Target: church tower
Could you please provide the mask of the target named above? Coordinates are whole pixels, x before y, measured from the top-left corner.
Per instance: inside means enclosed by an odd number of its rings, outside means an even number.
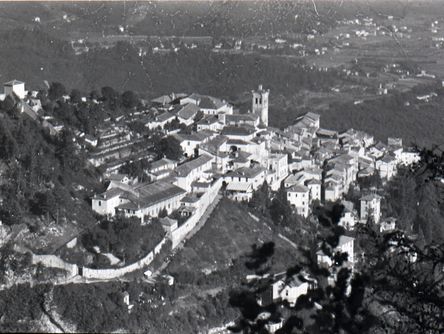
[[[260,124],[263,126],[267,127],[268,125],[268,108],[269,88],[268,90],[264,90],[262,86],[263,85],[259,85],[258,90],[254,91],[252,91],[252,112],[260,117]]]

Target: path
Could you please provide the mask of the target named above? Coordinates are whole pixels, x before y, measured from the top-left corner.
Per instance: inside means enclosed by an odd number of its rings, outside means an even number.
[[[293,248],[298,249],[298,246],[293,242],[286,237],[284,236],[280,233],[279,232],[278,236],[285,241],[290,244]]]

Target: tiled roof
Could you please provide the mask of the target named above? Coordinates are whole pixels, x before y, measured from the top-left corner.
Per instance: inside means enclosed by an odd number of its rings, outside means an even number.
[[[199,109],[196,105],[192,103],[189,103],[184,106],[177,112],[177,116],[183,119],[187,120],[193,118],[199,110]]]
[[[193,170],[205,164],[213,158],[205,154],[204,154],[194,159],[184,163],[176,168],[176,172],[179,177],[185,177],[189,175]]]

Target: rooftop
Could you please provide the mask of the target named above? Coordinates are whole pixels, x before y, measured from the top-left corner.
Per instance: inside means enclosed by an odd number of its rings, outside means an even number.
[[[203,154],[198,157],[192,160],[186,162],[176,168],[176,172],[179,177],[185,177],[189,175],[192,171],[201,166],[202,166],[213,159],[213,158],[205,154]]]

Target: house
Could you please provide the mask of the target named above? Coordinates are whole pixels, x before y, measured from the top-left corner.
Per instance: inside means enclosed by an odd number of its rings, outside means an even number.
[[[353,266],[354,262],[354,238],[349,236],[341,235],[339,238],[338,243],[335,248],[331,250],[331,254],[333,255],[337,253],[347,253],[347,263]],[[317,261],[320,266],[329,267],[333,266],[333,260],[330,256],[325,254],[321,249],[317,253]]]
[[[381,178],[387,180],[387,181],[391,179],[392,177],[396,175],[397,169],[397,161],[395,157],[389,154],[385,154],[381,159],[375,161],[375,166],[378,171]]]
[[[13,80],[4,84],[4,92],[5,96],[9,96],[13,97],[15,96],[21,100],[25,99],[26,94],[25,87],[25,83],[17,80]]]
[[[309,213],[309,190],[306,186],[300,185],[294,185],[286,190],[287,194],[287,199],[290,204],[296,209],[296,213],[304,217],[307,217]]]
[[[188,103],[188,104],[180,106],[178,111],[176,113],[179,122],[188,126],[192,125],[194,122],[194,118],[198,112],[200,110],[199,109],[196,105],[192,103]]]
[[[420,155],[418,151],[412,148],[410,148],[403,150],[403,152],[401,154],[400,164],[408,166],[419,162],[421,158],[420,159]]]
[[[274,275],[274,280],[270,287],[261,294],[258,301],[260,306],[267,306],[274,302],[287,301],[290,307],[294,307],[299,297],[304,295],[317,286],[316,280],[312,278],[304,272],[301,272],[288,277],[286,273],[282,273]]]
[[[178,221],[174,219],[168,217],[164,217],[159,219],[160,222],[165,231],[169,235],[171,235],[172,232],[178,228]]]
[[[255,137],[256,133],[256,129],[252,128],[253,127],[241,126],[226,126],[221,130],[221,135],[223,135],[229,138],[229,139],[240,140],[249,141],[253,139]]]
[[[123,199],[122,204],[116,207],[116,213],[118,212],[123,214],[128,217],[134,216],[143,220],[143,216],[157,217],[164,209],[169,214],[175,210],[180,206],[180,200],[185,196],[186,192],[185,190],[169,182],[161,180],[153,183],[144,183],[136,186],[130,192],[126,192],[120,197]]]
[[[319,140],[319,144],[321,145],[327,143],[331,143],[335,145],[339,144],[338,132],[336,131],[329,130],[320,128],[320,129],[317,130],[316,135],[316,136]]]
[[[266,166],[268,172],[267,179],[268,184],[270,185],[273,191],[277,191],[280,186],[282,181],[287,177],[288,173],[288,155],[280,153],[270,153],[266,160],[267,168]]]
[[[368,195],[364,196],[360,199],[360,220],[364,222],[368,220],[366,219],[372,218],[375,223],[379,223],[381,216],[380,201],[381,203],[381,196],[373,193]]]
[[[233,114],[225,115],[221,117],[221,115],[219,115],[220,118],[223,123],[228,126],[241,126],[246,125],[251,127],[255,127],[259,126],[260,122],[260,116],[256,114],[248,113],[246,114]]]
[[[183,151],[185,157],[191,157],[194,155],[202,142],[201,138],[200,138],[194,133],[191,134],[181,133],[171,135],[178,140]]]
[[[195,93],[192,94],[186,97],[180,99],[180,104],[183,105],[191,103],[197,105],[200,103],[201,97],[201,96]]]
[[[206,116],[197,122],[197,131],[207,130],[216,131],[220,131],[223,127],[224,125],[220,122],[218,117],[216,116],[210,115],[212,116]]]
[[[150,129],[155,129],[159,128],[164,129],[165,125],[171,122],[176,118],[176,114],[166,111],[158,115],[146,122],[145,127],[147,127]]]
[[[101,215],[106,215],[115,216],[115,209],[122,201],[120,197],[123,193],[122,189],[117,188],[113,188],[108,190],[101,194],[96,194],[92,199],[92,210],[96,212]]]
[[[202,154],[196,158],[186,162],[180,165],[175,169],[176,179],[175,184],[183,189],[187,190],[188,192],[192,190],[192,183],[200,178],[204,176],[204,172],[208,171],[212,168],[212,164],[214,160],[214,158],[206,154]]]
[[[229,198],[239,202],[247,202],[252,199],[253,193],[253,188],[252,184],[248,183],[244,183],[232,182],[227,185],[226,190],[228,194]]]
[[[333,178],[328,181],[329,182],[324,182],[324,199],[326,202],[329,201],[333,202],[341,198],[342,197],[342,193],[341,180],[336,180]]]
[[[311,179],[307,181],[306,180],[305,184],[309,190],[309,199],[310,203],[316,200],[320,201],[321,199],[321,181],[320,181],[316,179]]]
[[[160,212],[165,209],[169,214],[179,207],[181,198],[185,195],[186,191],[169,182],[159,181],[152,183],[145,183],[134,185],[129,185],[122,183],[117,183],[102,194],[96,194],[92,199],[92,210],[100,214],[113,216],[117,213],[121,213],[128,217],[135,216],[141,219],[145,216],[157,217]]]
[[[392,231],[396,229],[396,218],[392,217],[387,217],[389,218],[385,218],[380,224],[380,232],[387,232]]]
[[[151,180],[151,181],[155,181],[163,179],[168,177],[172,175],[173,171],[176,167],[177,166],[177,162],[166,158],[162,158],[162,159],[152,162],[149,169],[147,173]]]
[[[227,103],[223,100],[209,96],[202,96],[198,105],[200,110],[205,114],[208,115],[216,115],[220,113],[223,113],[227,115],[233,114],[233,106]]]
[[[113,174],[109,175],[108,180],[110,182],[107,188],[107,189],[116,188],[117,188],[122,184],[128,185],[137,183],[137,178],[131,178],[127,175],[125,174],[121,174],[115,173],[117,174]]]
[[[338,223],[339,226],[343,226],[345,228],[349,230],[353,229],[357,220],[357,216],[352,202],[346,201],[342,201],[342,203],[341,203],[344,207],[341,218],[340,219]]]
[[[320,115],[312,112],[307,112],[307,113],[303,115],[296,119],[296,124],[301,124],[307,128],[314,128],[316,132],[320,127]]]
[[[247,185],[251,185],[252,190],[256,190],[264,183],[266,176],[266,169],[262,167],[258,166],[252,167],[242,167],[235,170],[236,171],[229,172],[224,176],[224,180],[227,185],[227,187],[230,186],[230,189],[241,189],[247,191],[248,189]]]
[[[164,107],[169,105],[173,100],[170,96],[166,95],[164,95],[157,98],[151,100],[151,102],[152,104]]]
[[[294,275],[292,278],[287,281],[284,279],[280,279],[272,285],[273,301],[287,301],[290,307],[294,307],[299,297],[308,293],[311,283],[298,275]]]

